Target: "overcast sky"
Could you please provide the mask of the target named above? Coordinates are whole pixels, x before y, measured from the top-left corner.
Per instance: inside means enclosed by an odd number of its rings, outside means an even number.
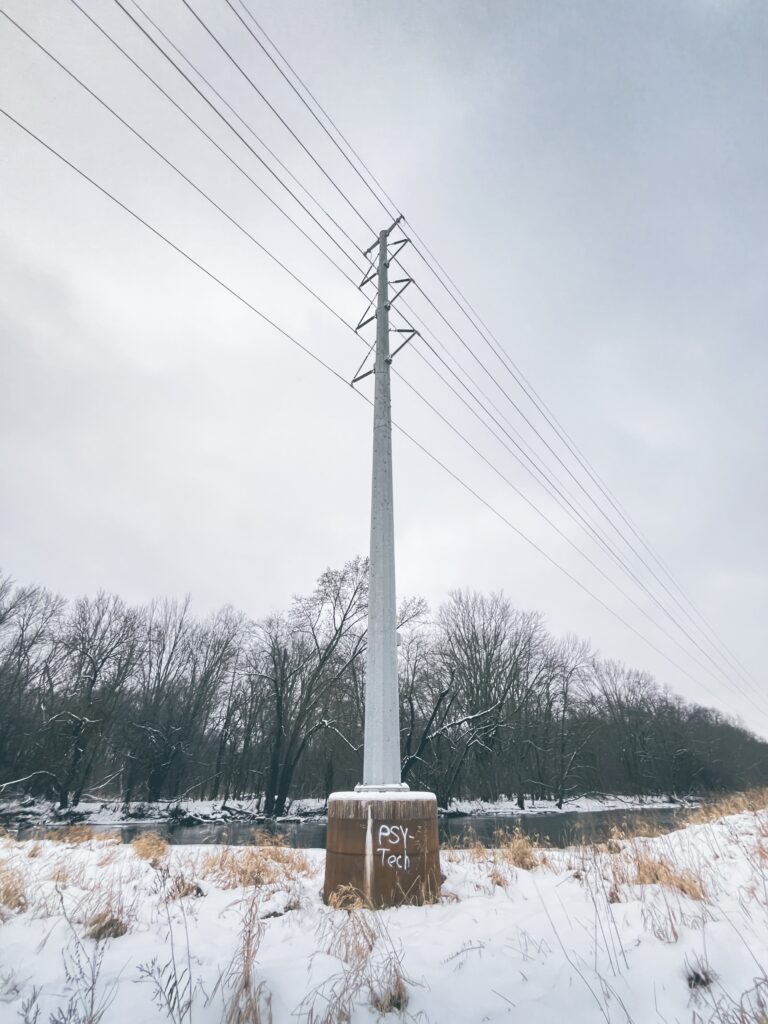
[[[756,0],[577,2],[247,2],[693,599],[765,693],[764,650],[768,593],[766,542],[766,266],[768,262],[768,6]],[[8,122],[0,117],[0,366],[0,565],[20,582],[40,582],[70,597],[104,588],[135,602],[190,593],[200,613],[230,602],[257,618],[309,590],[320,572],[368,550],[371,409],[341,383]],[[402,436],[394,440],[398,588],[401,595],[423,594],[435,608],[453,587],[504,591],[516,605],[543,611],[553,632],[587,636],[601,653],[649,670],[679,693],[716,705],[768,735],[768,720],[736,688],[696,665],[525,504],[499,473],[520,489],[690,651],[692,646],[648,598],[621,575],[411,350],[405,349],[395,367],[494,463],[487,466],[398,379],[393,382],[394,417],[486,500],[689,673],[695,682],[641,641]],[[364,352],[354,336],[18,32],[0,17],[0,104],[349,379]],[[360,295],[67,0],[5,0],[3,7],[353,325],[365,307]],[[178,0],[147,0],[147,11],[363,249],[374,237]],[[386,227],[385,215],[278,76],[222,0],[189,0],[373,228]],[[112,3],[78,0],[325,249],[332,244]],[[604,528],[606,523],[450,330],[411,289],[413,309]],[[415,254],[402,260],[502,387],[544,434],[547,426]],[[706,642],[651,579],[656,592],[705,647]]]

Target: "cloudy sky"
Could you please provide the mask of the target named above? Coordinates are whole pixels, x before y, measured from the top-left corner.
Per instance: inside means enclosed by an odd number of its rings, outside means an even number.
[[[494,508],[677,664],[649,647],[403,436],[394,437],[398,591],[424,595],[435,608],[454,587],[505,591],[517,605],[542,610],[554,632],[587,635],[600,652],[651,671],[679,693],[716,705],[768,735],[763,647],[768,599],[765,388],[768,234],[768,7],[756,0],[570,2],[260,3],[247,3],[606,483],[704,616],[752,675],[749,682],[721,674],[514,459],[420,357],[432,355],[420,342],[397,357],[396,368],[449,421],[440,420],[402,380],[393,381],[394,417]],[[339,381],[8,121],[0,116],[0,346],[0,566],[21,582],[40,582],[68,596],[107,588],[135,602],[190,593],[201,613],[228,602],[260,617],[309,589],[320,572],[368,549],[371,408]],[[327,179],[180,0],[142,0],[142,7],[299,180],[263,156],[332,233],[335,245],[119,9],[107,0],[77,1],[253,179],[246,179],[68,0],[4,0],[2,7],[350,324],[366,306],[360,294],[252,184],[256,183],[356,280],[353,246],[312,203],[318,201],[362,250],[387,217],[222,0],[189,2],[329,175]],[[0,17],[0,105],[350,380],[365,350],[351,332],[6,20]],[[598,508],[607,506],[499,361],[414,251],[402,261],[453,328],[412,288],[411,306],[484,395],[483,404],[513,437],[516,430],[675,618],[713,658],[714,650],[620,539]],[[508,400],[512,399],[561,459],[559,463]],[[563,533],[558,535],[510,485],[541,509]],[[582,549],[625,593],[610,584],[571,544]]]

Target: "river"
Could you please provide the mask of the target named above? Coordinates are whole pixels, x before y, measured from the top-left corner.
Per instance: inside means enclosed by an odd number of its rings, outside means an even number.
[[[485,846],[494,846],[497,831],[511,831],[518,828],[543,844],[561,848],[580,842],[600,842],[606,840],[614,827],[622,828],[626,825],[635,833],[643,825],[654,831],[670,831],[685,824],[694,808],[666,808],[651,807],[634,810],[618,809],[593,811],[540,813],[535,815],[475,815],[463,817],[441,817],[439,821],[440,843],[458,844],[477,839]],[[213,823],[184,826],[156,822],[124,825],[94,826],[96,831],[119,831],[126,843],[144,831],[158,832],[175,845],[212,844],[247,845],[252,842],[255,828],[277,834],[290,846],[301,848],[324,848],[326,841],[326,824],[324,820],[309,819],[298,821],[234,822],[222,824]],[[45,830],[31,829],[20,833],[19,839],[33,838]]]

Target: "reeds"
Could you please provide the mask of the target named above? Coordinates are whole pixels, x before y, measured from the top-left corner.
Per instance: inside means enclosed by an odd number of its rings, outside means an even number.
[[[142,859],[155,863],[159,863],[162,859],[166,857],[169,849],[169,844],[167,840],[157,833],[153,831],[147,831],[140,834],[133,839],[131,843],[131,847],[137,856]]]
[[[0,863],[0,921],[5,920],[8,916],[25,911],[28,906],[27,890],[24,877],[19,870],[4,863]]]
[[[309,872],[310,866],[306,856],[299,850],[277,845],[251,847],[219,847],[204,856],[200,870],[203,877],[208,878],[224,889],[270,885],[287,882]]]

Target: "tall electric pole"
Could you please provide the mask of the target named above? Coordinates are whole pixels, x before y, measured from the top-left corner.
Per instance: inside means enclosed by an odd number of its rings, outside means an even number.
[[[401,783],[397,649],[393,488],[389,333],[388,230],[379,234],[378,250],[375,369],[369,583],[368,606],[368,633],[365,710],[363,787],[409,788]]]
[[[418,333],[410,326],[394,329],[401,337],[396,348],[390,353],[390,306],[412,281],[407,276],[390,281],[389,268],[409,239],[390,240],[390,234],[403,218],[399,217],[389,229],[380,232],[377,241],[364,254],[367,258],[378,249],[378,260],[373,260],[360,288],[376,280],[377,290],[356,330],[376,320],[375,357],[373,369],[353,377],[353,384],[373,374],[375,378],[374,396],[367,653],[363,769],[363,782],[352,792],[333,793],[329,796],[324,893],[325,902],[348,899],[351,892],[361,894],[368,903],[375,906],[430,902],[439,897],[440,878],[436,796],[429,792],[412,792],[401,780],[395,572],[390,365],[395,354]],[[375,301],[375,313],[367,315]],[[398,287],[391,295],[390,285]]]

